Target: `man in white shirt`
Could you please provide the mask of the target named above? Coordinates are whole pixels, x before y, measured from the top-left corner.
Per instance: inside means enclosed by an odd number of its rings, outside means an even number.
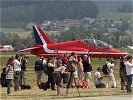
[[[94,83],[97,89],[98,88],[105,88],[105,84],[103,83],[101,83],[101,81],[103,78],[101,74],[102,69],[103,68],[99,67],[97,68],[97,72],[95,72],[94,77]]]
[[[17,54],[16,54],[14,62],[14,90],[16,91],[20,91],[21,87],[20,89],[20,81],[21,83],[20,79],[21,65],[22,64],[21,59],[22,59],[21,55]]]
[[[124,64],[126,68],[127,82],[127,91],[128,93],[132,92],[131,87],[133,74],[133,57],[129,55],[128,57],[127,55],[127,61],[124,62]]]
[[[109,58],[108,58],[106,63],[109,71],[109,74],[106,75],[106,88],[109,88],[109,84],[110,80],[111,80],[113,84],[112,88],[116,88],[116,83],[114,73],[113,66],[114,68],[114,64],[113,61],[114,63],[113,59]]]

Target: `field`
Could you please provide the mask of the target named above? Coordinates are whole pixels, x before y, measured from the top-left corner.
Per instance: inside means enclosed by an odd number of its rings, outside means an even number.
[[[19,37],[24,38],[25,38],[32,33],[30,32],[32,31],[27,31],[21,28],[1,28],[0,31],[6,33],[6,34],[13,33],[20,35],[19,36]]]
[[[7,96],[6,92],[6,88],[4,88],[0,87],[1,99],[3,100],[7,99],[18,100],[24,100],[22,99],[29,100],[41,100],[62,98],[79,97],[79,96],[78,92],[76,88],[73,88],[69,89],[69,91],[68,95],[60,97],[56,96],[56,91],[51,91],[50,89],[46,91],[44,91],[40,89],[36,86],[36,74],[34,70],[34,62],[36,61],[37,57],[32,55],[29,55],[29,53],[26,54],[29,56],[28,61],[26,74],[27,76],[27,83],[31,85],[32,89],[28,90],[22,90],[18,92],[14,92],[13,87],[11,91],[12,93],[12,95],[11,96]],[[101,89],[96,89],[94,86],[93,81],[93,77],[95,70],[96,72],[97,67],[101,66],[105,63],[105,59],[92,59],[92,64],[93,68],[91,82],[91,88],[87,89],[85,89],[79,88],[79,89],[81,96],[82,97],[86,97],[103,96],[121,95],[130,95],[125,91],[120,89],[120,80],[118,71],[119,69],[119,60],[116,60],[115,62],[115,66],[116,64],[114,71],[115,69],[115,76],[117,84],[117,88]],[[11,53],[6,54],[6,53],[0,55],[0,73],[2,69],[5,66],[7,59],[13,55],[13,57],[15,53],[9,54]],[[64,88],[61,90],[64,95],[66,91],[66,88]],[[45,76],[44,81],[48,80],[47,79],[47,76]],[[103,82],[105,81],[104,79]]]
[[[108,12],[106,13],[105,11],[104,13],[100,13],[98,16],[98,19],[105,18],[109,19],[113,19],[114,21],[118,20],[117,21],[121,19],[122,18],[128,20],[132,20],[132,13],[120,13],[112,12]]]

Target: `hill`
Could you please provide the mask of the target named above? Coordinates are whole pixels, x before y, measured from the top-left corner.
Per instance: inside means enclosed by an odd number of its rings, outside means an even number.
[[[54,20],[59,19],[57,20],[70,19],[80,19],[86,17],[96,18],[99,12],[99,10],[97,6],[91,1],[64,1],[66,0],[60,1],[57,0],[53,1],[46,1],[38,0],[40,1],[29,0],[23,1],[18,0],[12,1],[8,0],[4,1],[4,0],[1,3],[1,24],[2,22],[1,26],[4,27],[25,27],[29,22],[33,22],[39,24],[43,22],[45,20]]]
[[[97,18],[99,19],[103,18],[108,19],[113,19],[115,21],[120,20],[122,18],[123,19],[132,20],[132,15],[133,13],[124,13],[110,12],[102,12],[104,13],[100,13]]]
[[[117,11],[122,5],[127,3],[128,4],[132,4],[133,2],[133,0],[90,0],[93,1],[99,8],[100,13],[103,12],[117,12]]]

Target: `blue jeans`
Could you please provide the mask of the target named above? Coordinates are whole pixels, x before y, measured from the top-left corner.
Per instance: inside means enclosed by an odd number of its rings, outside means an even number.
[[[132,82],[132,80],[133,74],[129,75],[127,75],[127,92],[132,92],[131,88]]]
[[[11,90],[12,79],[7,79],[7,94],[10,94],[11,92],[11,91],[10,88]]]

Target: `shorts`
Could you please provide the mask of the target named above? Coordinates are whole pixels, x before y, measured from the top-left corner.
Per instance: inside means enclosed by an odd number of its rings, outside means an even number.
[[[76,78],[78,78],[78,71],[76,69],[73,73],[73,77]]]
[[[55,81],[56,85],[61,87],[61,82],[62,78],[60,72],[55,72],[57,73],[53,73],[54,83]]]
[[[83,71],[79,70],[78,71],[78,76],[82,76],[83,75]]]

